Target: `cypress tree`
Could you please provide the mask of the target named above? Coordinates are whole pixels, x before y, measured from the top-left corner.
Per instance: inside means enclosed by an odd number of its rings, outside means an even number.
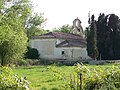
[[[119,17],[114,14],[111,14],[109,18],[109,22],[108,23],[109,29],[111,32],[111,39],[112,43],[111,44],[113,53],[112,57],[113,55],[112,59],[120,59],[120,27],[119,29],[120,25],[120,21]]]
[[[96,21],[94,19],[94,15],[92,15],[90,25],[88,29],[87,30],[87,50],[88,54],[92,59],[96,60],[96,59],[98,55],[97,44],[97,43],[96,39],[97,41],[96,36],[97,38],[96,33]]]
[[[97,45],[99,53],[99,59],[101,57],[103,59],[109,59],[110,55],[110,52],[112,55],[111,44],[110,33],[108,25],[108,21],[109,15],[105,16],[106,15],[102,14],[98,17],[97,26]]]
[[[120,21],[119,17],[114,14],[110,14],[105,16],[104,14],[100,14],[99,18],[98,16],[97,27],[97,45],[99,53],[99,59],[101,54],[101,58],[105,60],[112,59],[120,59]]]

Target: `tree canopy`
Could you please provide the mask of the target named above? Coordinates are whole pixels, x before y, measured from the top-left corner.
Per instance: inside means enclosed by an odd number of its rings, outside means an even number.
[[[63,27],[58,28],[54,28],[53,31],[54,32],[59,32],[70,33],[71,29],[72,31],[72,26],[71,26],[67,24],[65,25],[61,26]]]
[[[100,54],[99,57],[101,56],[102,59],[120,59],[120,49],[119,45],[120,47],[120,41],[119,43],[120,39],[120,20],[118,16],[114,14],[104,15],[106,14],[100,14],[98,18],[97,27],[97,37],[98,35],[97,40],[99,42],[97,42],[99,53]]]
[[[90,21],[91,19],[89,28],[87,28],[87,48],[88,54],[91,58],[95,60],[96,59],[98,54],[97,46],[96,37],[97,39],[96,34],[96,21],[94,19],[94,15],[92,15]]]
[[[27,38],[25,33],[23,32],[25,31],[24,24],[25,20],[30,13],[30,7],[28,3],[30,2],[27,0],[15,0],[17,1],[11,0],[5,0],[2,2],[0,2],[0,8],[1,6],[0,11],[0,57],[1,65],[6,65],[6,64],[14,61],[19,59],[23,54],[26,50],[27,42]]]
[[[40,15],[36,13],[28,17],[28,19],[26,21],[25,27],[27,36],[29,40],[32,36],[37,35],[43,34],[48,32],[47,31],[43,29],[45,22],[47,19],[44,19],[43,14],[40,14]]]
[[[98,52],[99,54],[98,59],[108,60],[109,59],[120,59],[120,41],[119,43],[120,39],[120,20],[118,16],[114,14],[110,14],[106,15],[103,13],[104,14],[100,14],[98,18],[98,20],[96,20],[96,29],[97,33],[96,31],[97,37],[96,37]],[[88,44],[87,48],[90,49],[94,46],[94,44],[91,46],[89,45],[91,41],[92,42],[95,40],[89,40],[90,38],[90,32],[87,32],[87,44]],[[88,53],[89,54],[92,50],[89,50]],[[93,35],[93,32],[92,33]]]

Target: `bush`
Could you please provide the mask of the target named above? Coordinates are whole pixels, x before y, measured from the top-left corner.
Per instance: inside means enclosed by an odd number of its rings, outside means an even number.
[[[37,65],[41,65],[40,60],[34,59],[35,60],[29,59],[21,59],[16,63],[14,63],[18,66],[26,66]]]
[[[29,84],[29,83],[25,78],[21,77],[21,78],[16,75],[13,75],[15,74],[11,71],[13,70],[8,67],[3,66],[5,67],[0,67],[0,90],[29,90],[29,86],[28,88]]]
[[[33,65],[34,64],[34,60],[30,59],[25,59],[25,60],[27,63],[27,65]]]
[[[22,66],[28,66],[29,64],[26,60],[22,59],[18,61],[17,64],[17,65]]]
[[[33,61],[33,65],[41,65],[40,60],[36,60],[38,59],[34,60]]]
[[[40,57],[38,50],[34,48],[28,47],[28,50],[26,54],[25,53],[25,58],[28,59],[39,59],[39,55]]]
[[[77,64],[76,71],[79,76],[81,72],[82,78],[82,86],[83,90],[120,90],[120,68],[116,66],[116,68],[113,64],[113,66],[109,68],[105,68],[103,69],[98,66],[98,68],[94,69],[96,68],[88,68],[87,66],[83,65]],[[78,78],[79,81],[80,79],[80,77],[76,77]],[[76,85],[73,86],[76,88]],[[79,83],[80,85],[80,82]]]
[[[64,80],[65,82],[63,88],[63,89],[67,90],[71,89],[69,90],[120,90],[120,67],[116,66],[114,66],[114,65],[110,67],[98,66],[96,68],[92,68],[89,66],[88,66],[81,64],[76,64],[76,65],[72,67],[75,69],[75,72],[71,72],[73,73],[69,75],[71,76],[68,76],[64,73],[59,70],[55,70],[55,68],[49,68],[50,70],[54,72],[54,77],[56,77],[56,79],[60,80]]]
[[[86,80],[84,82],[85,86],[84,84],[84,90],[120,90],[120,69],[116,67],[117,68],[113,68],[109,69],[111,68],[107,69],[107,68],[104,70],[99,70],[101,69],[96,70],[98,69],[90,70],[94,72],[88,77],[86,77]]]

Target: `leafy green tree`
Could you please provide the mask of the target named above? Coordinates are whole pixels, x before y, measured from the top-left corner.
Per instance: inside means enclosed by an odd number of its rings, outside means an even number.
[[[90,31],[87,27],[87,47],[88,55],[95,60],[97,58],[98,52],[97,48],[96,35],[96,23],[94,19],[94,15],[92,15],[91,20],[90,27]]]
[[[22,57],[23,54],[26,50],[27,42],[27,38],[25,33],[23,32],[25,31],[24,24],[25,20],[27,16],[27,14],[28,16],[30,12],[29,1],[27,0],[15,0],[17,1],[9,0],[5,0],[2,2],[0,2],[1,5],[0,12],[1,10],[0,15],[0,57],[1,65],[7,65],[5,64],[13,62],[17,60],[21,57]],[[9,5],[7,4],[10,3]]]
[[[32,36],[36,35],[38,35],[42,34],[47,33],[47,31],[43,29],[45,22],[47,19],[44,19],[43,15],[42,14],[38,15],[36,12],[35,14],[28,17],[28,20],[26,20],[26,26],[25,24],[26,32],[28,38],[29,40]]]
[[[72,27],[71,26],[67,24],[68,25],[63,25],[63,26],[59,28],[55,28],[54,27],[53,32],[59,32],[70,33],[70,32],[72,29]]]

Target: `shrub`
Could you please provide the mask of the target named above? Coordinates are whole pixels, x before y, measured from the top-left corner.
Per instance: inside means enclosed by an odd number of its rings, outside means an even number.
[[[13,75],[15,74],[11,71],[13,70],[8,67],[4,66],[5,67],[0,67],[0,90],[29,90],[29,86],[28,88],[29,83],[26,79],[22,77],[18,77],[17,75]]]
[[[15,66],[27,66],[36,65],[40,65],[40,63],[41,65],[40,60],[34,59],[35,60],[29,59],[20,59],[17,63],[13,63],[17,65]]]
[[[22,59],[18,61],[17,64],[17,65],[22,66],[28,66],[29,64],[26,60]]]
[[[34,60],[30,59],[26,59],[25,61],[26,61],[28,65],[33,65],[34,64]]]
[[[96,68],[88,68],[87,66],[78,64],[77,65],[76,71],[78,75],[81,73],[82,75],[82,86],[83,90],[120,90],[120,68],[116,66],[116,68],[113,64],[113,66],[114,67],[106,68],[103,69],[98,66],[98,68],[94,69]],[[80,80],[79,76],[78,78]],[[79,83],[80,85],[80,82]]]
[[[40,60],[36,60],[38,59],[34,60],[33,61],[33,65],[41,65]]]
[[[38,50],[34,48],[28,47],[28,50],[26,54],[25,53],[25,58],[30,59],[39,59],[39,54]]]
[[[120,90],[120,69],[116,67],[117,68],[112,69],[114,68],[111,68],[107,69],[107,68],[104,70],[99,70],[99,69],[94,71],[92,76],[92,73],[90,77],[89,78],[88,80],[88,76],[87,78],[84,83],[85,83],[85,87],[84,85],[85,90],[95,90],[93,89],[99,90],[103,90],[104,87],[104,90]]]
[[[120,67],[114,66],[114,65],[110,67],[106,67],[102,68],[102,66],[97,66],[96,68],[92,68],[88,66],[81,64],[76,64],[76,65],[72,67],[76,70],[69,75],[71,76],[68,76],[64,73],[59,70],[55,70],[55,68],[50,68],[48,69],[52,69],[50,70],[54,72],[54,77],[56,77],[56,79],[60,80],[64,80],[65,82],[63,88],[63,89],[67,90],[71,89],[69,90],[120,90]]]

